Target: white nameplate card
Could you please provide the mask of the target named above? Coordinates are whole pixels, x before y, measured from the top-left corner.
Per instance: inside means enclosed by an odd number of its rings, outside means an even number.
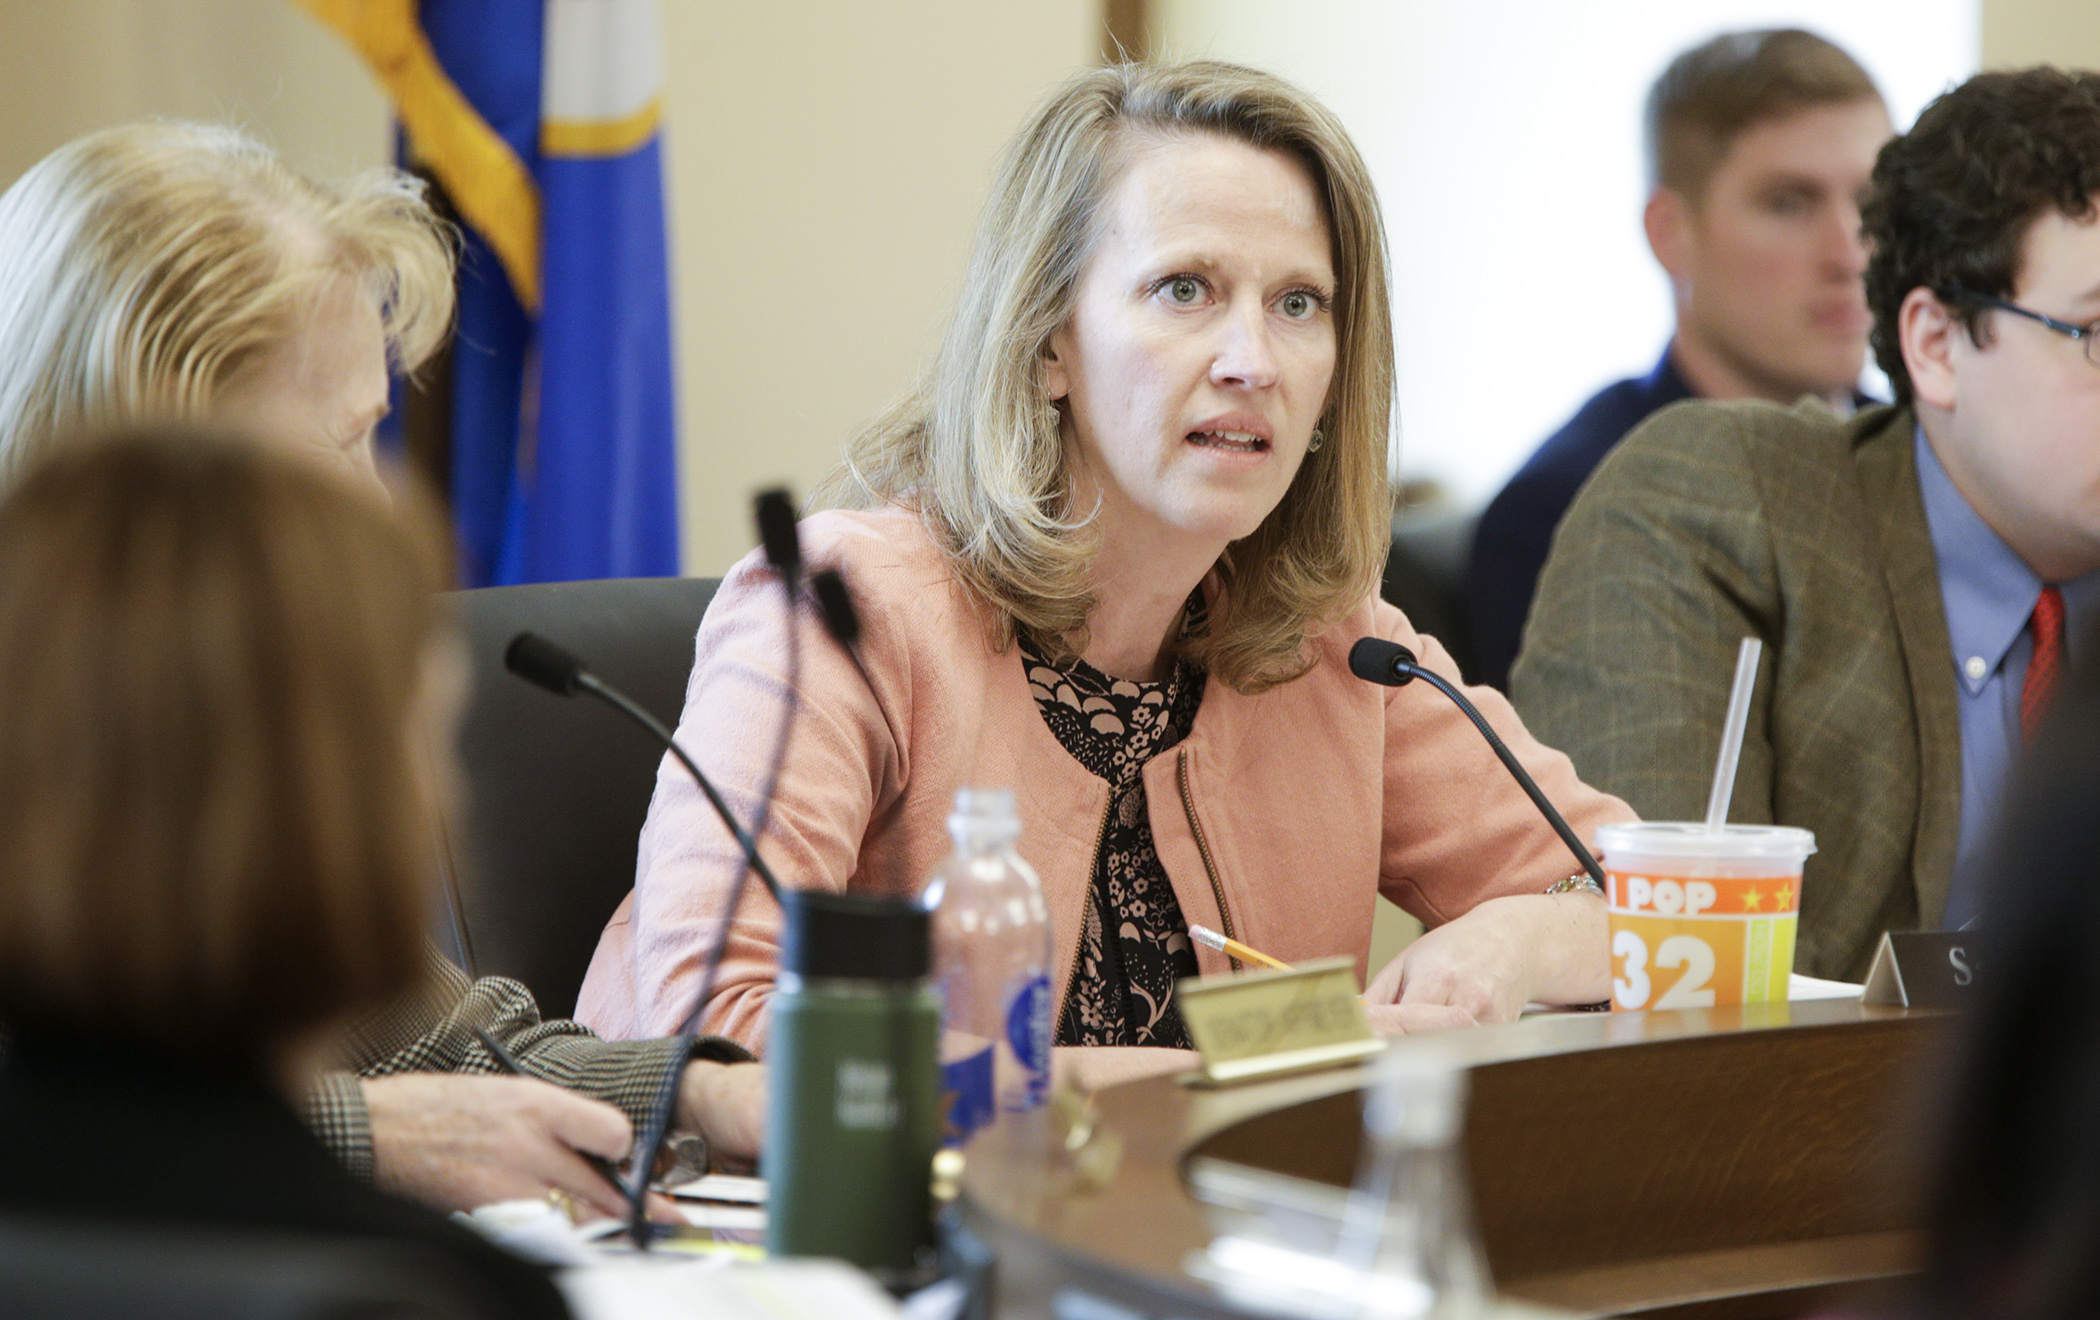
[[[1968,1006],[1974,995],[1976,931],[1944,931],[1940,932],[1885,933],[1870,968],[1863,995],[1864,1004],[1950,1010]]]
[[[1202,1070],[1183,1079],[1193,1086],[1217,1086],[1358,1061],[1380,1052],[1385,1044],[1372,1031],[1356,985],[1353,959],[1337,957],[1300,964],[1289,971],[1263,971],[1192,978],[1178,982],[1177,1001],[1189,1034],[1202,1059]]]

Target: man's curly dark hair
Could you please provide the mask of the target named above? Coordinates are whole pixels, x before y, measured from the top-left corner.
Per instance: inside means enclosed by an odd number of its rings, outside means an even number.
[[[1981,320],[1986,309],[1958,298],[1957,292],[2012,297],[2024,239],[2034,221],[2051,209],[2079,222],[2093,217],[2100,186],[2100,74],[2041,68],[1979,74],[1927,105],[1910,131],[1887,142],[1878,155],[1861,221],[1870,256],[1865,278],[1875,356],[1903,405],[1914,397],[1899,343],[1898,312],[1909,291],[1923,286],[1944,298],[1979,347],[1990,342]]]

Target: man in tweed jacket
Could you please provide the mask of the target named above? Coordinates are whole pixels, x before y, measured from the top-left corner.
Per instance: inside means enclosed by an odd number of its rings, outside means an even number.
[[[1739,638],[1759,635],[1767,645],[1730,819],[1808,827],[1818,839],[1803,885],[1798,971],[1859,980],[1883,931],[1929,927],[1983,906],[1996,797],[2020,749],[2028,665],[2051,626],[2075,648],[2081,625],[2100,623],[2100,160],[2100,75],[2038,70],[1981,75],[1937,100],[1880,154],[1865,214],[1875,349],[1898,401],[1843,422],[1819,404],[1683,403],[1658,413],[1600,467],[1557,534],[1513,678],[1513,698],[1528,728],[1572,757],[1581,776],[1656,819],[1702,816]]]
[[[574,1159],[567,1147],[622,1151],[645,1131],[660,1088],[677,1074],[679,1130],[699,1135],[736,1161],[756,1156],[763,1102],[763,1073],[741,1046],[719,1038],[605,1041],[571,1020],[544,1020],[528,988],[506,977],[469,978],[432,948],[424,992],[343,1032],[335,1047],[346,1070],[324,1074],[305,1100],[308,1125],[353,1173],[396,1193],[446,1209],[467,1209],[494,1200],[539,1197],[551,1187],[609,1214],[623,1211],[601,1179]],[[509,1078],[473,1034],[484,1029],[521,1064],[528,1076]],[[628,1132],[600,1105],[609,1105],[627,1120]]]

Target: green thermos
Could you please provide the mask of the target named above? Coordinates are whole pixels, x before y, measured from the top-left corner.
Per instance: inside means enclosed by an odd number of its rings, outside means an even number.
[[[769,1100],[763,1166],[768,1188],[766,1247],[772,1255],[841,1257],[887,1282],[907,1284],[927,1267],[932,1247],[931,1164],[938,1145],[938,1046],[941,1002],[929,978],[929,915],[914,902],[821,891],[788,891],[781,895],[785,918],[781,965],[772,1001],[767,1056]]]

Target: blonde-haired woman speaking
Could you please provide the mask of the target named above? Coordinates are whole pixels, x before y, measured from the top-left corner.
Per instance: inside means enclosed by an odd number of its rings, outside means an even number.
[[[1391,339],[1381,221],[1365,166],[1332,114],[1281,79],[1231,65],[1199,64],[1090,71],[1056,92],[1011,144],[980,227],[957,313],[933,370],[917,393],[855,442],[833,492],[868,511],[817,515],[803,526],[812,560],[839,564],[857,594],[866,626],[857,661],[809,637],[800,717],[764,848],[791,884],[914,893],[948,848],[944,820],[958,785],[1011,785],[1056,929],[1059,1045],[1186,1046],[1173,983],[1227,961],[1190,943],[1188,925],[1201,922],[1285,960],[1367,955],[1374,897],[1380,890],[1435,928],[1371,983],[1379,1023],[1395,1031],[1512,1017],[1526,1001],[1595,1002],[1609,995],[1604,909],[1595,895],[1545,893],[1578,866],[1460,714],[1428,688],[1380,689],[1350,676],[1345,653],[1367,632],[1404,642],[1447,673],[1449,657],[1374,595],[1387,543]],[[692,791],[667,773],[645,828],[637,889],[602,939],[578,1014],[607,1034],[645,1034],[679,1025],[737,862],[733,846]],[[781,627],[765,570],[749,560],[732,572],[701,630],[682,734],[751,812],[783,696]],[[779,909],[760,894],[741,907],[706,1025],[759,1047],[778,948]],[[1526,736],[1505,702],[1483,691],[1478,702],[1580,832],[1631,813],[1578,783],[1567,761]]]

